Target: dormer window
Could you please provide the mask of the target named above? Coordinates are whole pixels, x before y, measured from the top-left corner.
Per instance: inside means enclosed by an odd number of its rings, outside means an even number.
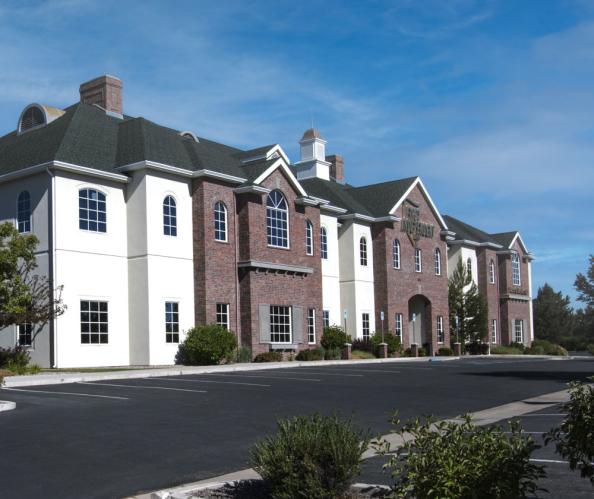
[[[35,105],[33,105],[25,109],[21,116],[18,129],[19,133],[25,132],[26,131],[46,124],[46,119],[45,114],[41,108]]]

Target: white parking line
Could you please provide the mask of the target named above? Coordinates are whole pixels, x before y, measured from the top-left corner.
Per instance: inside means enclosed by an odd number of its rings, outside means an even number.
[[[51,391],[35,390],[31,390],[16,388],[8,388],[8,387],[1,390],[6,390],[22,392],[33,393],[51,394],[66,395],[70,395],[87,397],[102,398],[124,400],[129,400],[129,398],[127,397],[112,396],[92,394],[81,393],[71,392]]]
[[[174,391],[190,392],[199,393],[208,393],[203,390],[193,390],[189,389],[173,388],[154,386],[133,385],[119,384],[115,384],[92,382],[79,382],[79,384],[93,385],[100,386],[123,387],[128,388],[151,389],[156,389]]]
[[[349,374],[329,373],[317,371],[310,371],[308,367],[305,367],[301,368],[301,367],[297,370],[292,370],[284,369],[283,372],[294,373],[300,373],[314,374],[330,376],[335,376],[358,377],[364,377],[364,375],[362,374]]]
[[[347,369],[340,367],[342,366],[337,366],[337,368],[333,370],[335,373],[339,373],[348,372],[358,373],[363,376],[368,373],[372,372],[383,373],[401,373],[401,371],[393,370],[389,370],[367,369],[363,368],[359,369]],[[310,369],[312,368],[306,367],[303,369]]]
[[[550,413],[546,414],[526,414],[518,417],[542,417],[555,416],[562,417],[567,415],[563,413]]]
[[[237,374],[221,373],[210,373],[204,376],[224,376],[239,377],[258,378],[273,379],[296,380],[301,381],[320,382],[322,379],[308,378],[303,378],[279,376],[261,375],[245,375],[239,372]]]
[[[265,384],[252,383],[244,382],[222,381],[209,380],[199,379],[188,379],[174,378],[176,379],[169,378],[165,378],[155,377],[154,379],[173,382],[177,381],[186,382],[209,383],[223,384],[242,385],[250,386],[267,387],[271,387],[271,385]]]

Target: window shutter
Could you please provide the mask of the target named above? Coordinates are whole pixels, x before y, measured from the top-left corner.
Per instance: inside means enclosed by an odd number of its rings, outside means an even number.
[[[260,339],[260,343],[270,343],[270,337],[271,339],[270,330],[270,305],[266,304],[259,304],[259,317]]]
[[[292,323],[293,331],[293,344],[303,344],[303,307],[293,306],[292,309],[292,313],[293,325]]]

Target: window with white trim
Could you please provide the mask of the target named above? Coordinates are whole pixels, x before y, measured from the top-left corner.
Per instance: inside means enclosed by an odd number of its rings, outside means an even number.
[[[80,300],[81,344],[108,344],[108,302],[102,301]]]
[[[321,227],[320,230],[320,246],[321,258],[324,259],[328,259],[328,248],[327,235],[327,231],[325,227]]]
[[[520,261],[519,254],[515,250],[512,254],[512,282],[514,286],[521,286]]]
[[[307,326],[308,336],[308,343],[311,344],[315,344],[316,342],[315,319],[315,309],[308,309],[308,322]]]
[[[445,339],[444,333],[443,318],[442,316],[437,316],[437,326],[436,330],[437,334],[437,341],[439,344],[443,344]]]
[[[396,313],[395,316],[395,335],[400,341],[402,344],[402,333],[403,315],[400,313]]]
[[[225,328],[226,329],[230,329],[229,318],[229,311],[230,305],[227,303],[216,303],[216,320],[217,324]]]
[[[466,269],[468,276],[472,277],[472,262],[471,258],[468,258],[466,264]]]
[[[329,312],[328,310],[323,310],[322,313],[323,328],[325,328],[325,329],[330,327],[330,323]]]
[[[360,240],[360,265],[363,266],[367,266],[368,261],[367,256],[367,242],[365,237],[361,237]]]
[[[306,254],[311,256],[312,254],[313,256],[313,227],[312,223],[308,220],[306,222]]]
[[[165,302],[165,321],[166,343],[179,343],[179,304],[176,302]]]
[[[523,320],[519,319],[515,319],[514,322],[514,341],[517,343],[522,343],[522,345],[524,341],[523,330]]]
[[[490,284],[495,284],[495,265],[493,260],[490,260],[489,267],[489,280]]]
[[[365,339],[369,339],[370,335],[370,322],[369,313],[362,313],[362,328],[363,338]]]
[[[79,228],[82,230],[105,233],[106,231],[106,195],[94,189],[79,189]]]
[[[439,248],[435,248],[434,259],[434,265],[435,275],[441,275],[441,253]]]
[[[33,337],[32,332],[33,328],[31,323],[22,323],[17,326],[17,344],[20,346],[24,346],[28,347],[32,346]]]
[[[31,202],[30,193],[27,191],[22,191],[17,198],[17,228],[19,233],[27,233],[31,232]]]
[[[267,201],[267,237],[268,245],[274,247],[289,248],[288,229],[288,212],[287,203],[282,193],[278,190],[274,190],[268,194]]]
[[[163,231],[164,235],[176,237],[177,235],[177,213],[176,202],[173,196],[169,195],[164,198],[163,205]]]
[[[215,236],[215,240],[221,242],[227,242],[228,238],[227,231],[227,209],[224,203],[220,201],[215,203],[214,212],[214,220]]]
[[[290,306],[270,305],[270,327],[271,343],[291,343],[292,335],[292,313]]]
[[[496,319],[492,319],[491,324],[491,341],[493,344],[497,343],[497,321]]]
[[[393,268],[396,269],[401,269],[400,264],[401,260],[400,255],[400,245],[399,241],[395,239],[393,242],[392,252],[393,262]]]
[[[415,272],[419,273],[422,272],[422,254],[421,249],[417,248],[415,248]]]

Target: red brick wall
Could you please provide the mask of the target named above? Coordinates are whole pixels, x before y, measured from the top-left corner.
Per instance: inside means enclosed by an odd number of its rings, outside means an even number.
[[[427,307],[425,329],[432,339],[432,347],[434,352],[441,346],[450,346],[449,332],[447,286],[447,251],[446,244],[439,235],[441,228],[427,201],[418,187],[411,192],[408,198],[419,205],[421,222],[433,224],[434,228],[433,239],[421,237],[417,243],[422,252],[422,273],[415,272],[414,261],[414,246],[406,233],[401,231],[400,222],[375,224],[372,228],[374,255],[376,320],[376,329],[381,330],[380,311],[385,311],[385,330],[395,331],[395,313],[403,313],[403,345],[409,347],[409,300],[416,295],[423,295],[428,299],[431,305]],[[392,257],[392,241],[397,238],[400,242],[401,250],[401,265],[399,270],[393,268]],[[443,316],[444,334],[444,345],[437,345],[436,326],[438,315]],[[434,266],[434,252],[437,247],[441,252],[441,275],[435,275]],[[395,215],[403,218],[403,204]]]
[[[488,307],[488,329],[489,333],[487,341],[492,344],[492,321],[497,320],[497,344],[501,344],[501,322],[499,310],[498,265],[497,264],[498,258],[495,250],[483,247],[477,249],[478,283],[479,292],[486,298]],[[491,285],[489,274],[489,265],[492,260],[494,264],[495,278],[495,283]]]

